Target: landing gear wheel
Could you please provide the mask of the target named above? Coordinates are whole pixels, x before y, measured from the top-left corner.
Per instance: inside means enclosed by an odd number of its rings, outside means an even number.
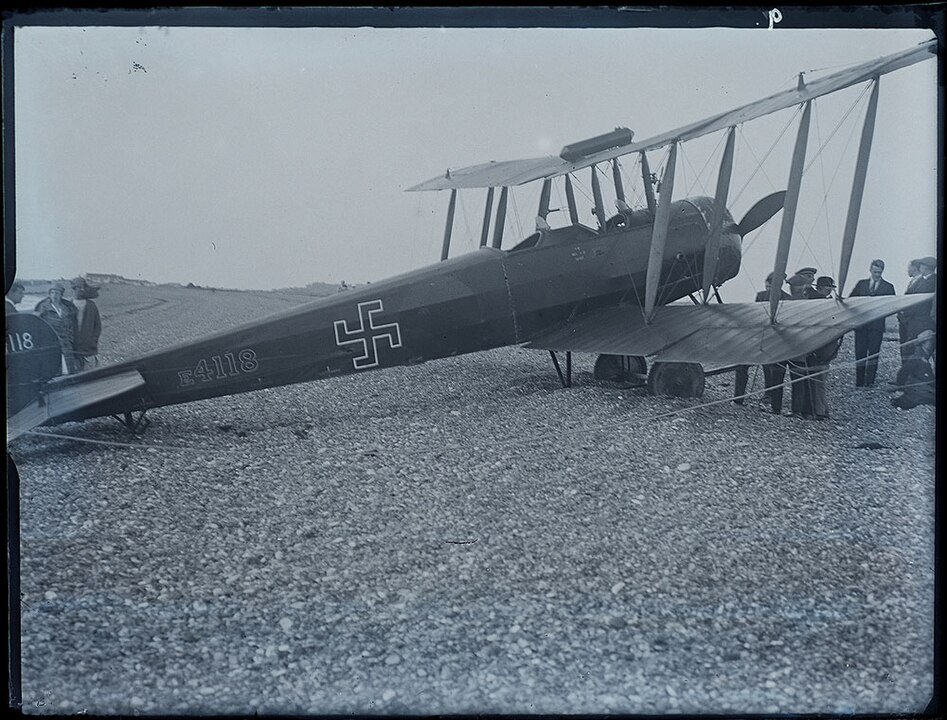
[[[697,363],[658,362],[653,365],[648,377],[648,390],[651,395],[658,395],[683,398],[698,398],[702,396],[705,385],[705,379],[702,367]]]
[[[600,354],[596,360],[593,372],[594,378],[599,381],[622,383],[631,386],[641,386],[645,384],[639,376],[647,375],[647,366],[646,359],[641,356],[635,356]]]

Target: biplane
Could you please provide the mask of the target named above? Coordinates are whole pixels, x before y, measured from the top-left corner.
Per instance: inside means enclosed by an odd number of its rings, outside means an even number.
[[[7,442],[42,424],[114,416],[136,430],[146,424],[145,413],[154,408],[295,383],[307,382],[514,345],[548,352],[563,385],[571,385],[571,353],[596,353],[596,377],[638,380],[653,393],[695,398],[703,392],[704,376],[743,364],[777,363],[803,355],[863,324],[931,299],[919,295],[841,299],[852,254],[871,147],[881,76],[936,56],[935,39],[911,48],[808,81],[801,74],[795,87],[641,141],[626,127],[565,146],[557,156],[488,163],[450,170],[408,190],[451,192],[440,262],[217,333],[113,365],[61,376],[61,349],[54,331],[35,315],[7,315]],[[858,84],[870,84],[871,92],[863,125],[842,244],[837,298],[827,302],[780,302],[807,149],[812,101]],[[744,123],[796,105],[801,111],[786,189],[761,199],[737,222],[727,208],[736,128]],[[743,238],[782,212],[769,302],[722,303],[717,289],[740,269]],[[714,195],[674,199],[676,155],[682,143],[718,131],[726,134]],[[479,249],[449,257],[456,201],[460,190],[486,191]],[[510,188],[541,182],[535,232],[504,248],[504,230]],[[631,207],[618,162],[627,155],[638,158],[641,168],[642,207]],[[582,171],[589,172],[594,221],[581,223],[573,186]],[[552,188],[564,190],[569,222],[554,229],[550,222]],[[648,152],[668,149],[660,181],[650,170]],[[611,181],[616,211],[606,211],[601,184]],[[565,374],[557,354],[566,353]]]

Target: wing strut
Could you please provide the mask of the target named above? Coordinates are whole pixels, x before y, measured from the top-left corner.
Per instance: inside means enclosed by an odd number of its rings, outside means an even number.
[[[507,205],[508,193],[509,188],[505,185],[501,190],[494,230],[494,234],[492,247],[498,249],[501,247],[504,228]]]
[[[873,136],[880,82],[880,77],[876,77],[867,109],[862,132],[856,165],[847,217],[843,237],[839,271],[838,296],[842,296],[851,260],[867,171]]]
[[[616,193],[616,199],[625,202],[625,196],[621,174],[619,166],[618,157],[612,159],[612,164],[613,180]]]
[[[591,165],[591,182],[595,207],[595,214],[598,220],[599,225],[599,229],[604,230],[606,221],[603,198],[600,183],[597,172],[597,165]]]
[[[446,260],[448,256],[451,238],[455,212],[457,189],[455,188],[451,190],[444,236],[442,246],[441,261]]]
[[[570,174],[565,174],[565,186],[571,225],[579,222],[575,196]]]
[[[480,247],[485,247],[487,244],[489,234],[490,222],[491,217],[494,193],[494,187],[490,186],[488,189],[485,205],[480,243]]]
[[[645,195],[649,212],[652,218],[656,216],[656,202],[651,179],[651,174],[646,152],[641,150],[640,156],[642,177]]]
[[[552,179],[548,178],[544,180],[542,187],[538,212],[538,216],[545,221],[549,213],[549,209],[551,190]]]
[[[733,155],[736,126],[731,126],[728,133],[727,140],[719,171],[716,192],[713,217],[707,245],[705,252],[702,279],[703,303],[708,304],[710,297],[710,291],[717,269],[720,237],[721,239],[723,218],[727,203],[733,164]]]
[[[796,143],[792,159],[774,267],[770,298],[770,322],[775,324],[775,317],[786,275],[786,269],[795,215],[797,207],[806,152],[809,126],[810,122],[811,100],[805,103],[797,135]]]
[[[654,312],[658,285],[660,280],[670,216],[678,144],[676,140],[671,145],[667,164],[660,187],[660,194],[653,229],[646,279],[644,315],[649,324],[652,320]]]

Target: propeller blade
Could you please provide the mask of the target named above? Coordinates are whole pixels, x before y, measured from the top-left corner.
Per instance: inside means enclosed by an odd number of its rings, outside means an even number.
[[[761,226],[783,208],[786,194],[786,191],[778,191],[758,201],[746,214],[736,228],[741,237],[746,235]]]

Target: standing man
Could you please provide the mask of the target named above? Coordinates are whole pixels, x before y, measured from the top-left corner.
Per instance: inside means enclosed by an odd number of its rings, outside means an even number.
[[[77,329],[75,339],[75,360],[76,372],[98,366],[98,343],[102,328],[99,310],[91,298],[97,296],[98,288],[88,284],[84,278],[79,277],[74,280],[72,285],[77,311]]]
[[[813,351],[806,356],[806,370],[811,416],[818,420],[825,420],[830,418],[826,391],[829,367],[832,360],[836,357],[842,341],[841,337]],[[836,287],[833,277],[823,276],[818,278],[815,288],[816,292],[811,299],[829,298]]]
[[[902,361],[911,356],[913,349],[910,343],[921,333],[926,330],[935,330],[933,299],[902,311],[900,318],[904,329],[902,344]],[[929,293],[935,293],[937,284],[936,269],[936,259],[932,257],[924,257],[917,260],[919,273],[904,294]]]
[[[910,338],[907,337],[908,329],[906,318],[903,312],[899,312],[897,316],[899,324],[899,333],[900,351],[902,362],[907,358],[909,352],[906,348],[906,344]],[[912,294],[914,286],[920,278],[919,269],[919,259],[912,259],[908,265],[907,272],[909,280],[905,290],[905,294]]]
[[[814,280],[814,276],[810,279],[808,275],[801,275],[797,273],[791,277],[786,281],[790,289],[790,299],[796,300],[803,299],[807,299],[809,291]]]
[[[14,280],[9,291],[6,295],[5,300],[5,314],[12,314],[18,312],[16,305],[22,300],[25,293],[25,289],[23,283],[17,280]]]
[[[811,267],[804,267],[796,272],[796,276],[803,278],[807,282],[803,290],[803,296],[808,299],[810,299],[823,296],[817,294],[816,288],[814,286],[816,282],[817,268]]]
[[[781,414],[783,394],[783,383],[786,369],[785,364],[776,364],[762,365],[766,392],[773,414]],[[748,382],[749,368],[748,364],[736,367],[734,386],[734,402],[743,406]],[[755,302],[769,302],[772,287],[773,273],[771,272],[765,277],[765,290],[756,293]],[[780,290],[780,300],[787,300],[792,299],[790,295]]]
[[[800,416],[806,419],[813,419],[812,401],[810,383],[808,379],[806,356],[801,356],[787,361],[787,367],[790,375],[791,395],[791,411],[794,416]],[[814,277],[810,278],[808,273],[802,274],[798,273],[786,280],[790,287],[791,300],[798,300],[809,299],[810,291],[814,294],[812,284]],[[804,268],[804,270],[812,270],[812,268]]]
[[[40,301],[35,308],[35,313],[52,327],[59,339],[63,357],[63,369],[66,374],[75,372],[75,338],[77,327],[77,309],[74,304],[64,298],[65,286],[57,281],[48,292],[48,297]]]
[[[873,385],[876,377],[880,351],[885,329],[885,318],[881,318],[855,329],[854,334],[856,365],[856,387],[869,387]],[[882,277],[885,265],[882,259],[873,259],[870,265],[870,277],[857,281],[849,297],[895,295],[895,287]]]

